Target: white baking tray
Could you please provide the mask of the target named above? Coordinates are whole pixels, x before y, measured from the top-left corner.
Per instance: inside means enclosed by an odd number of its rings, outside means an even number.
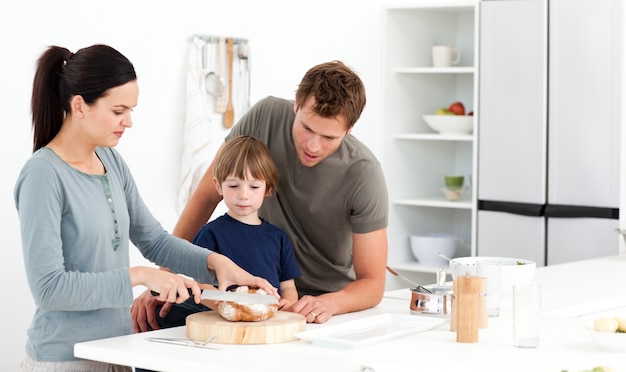
[[[405,314],[386,313],[378,315],[364,318],[336,325],[313,330],[295,333],[295,337],[323,346],[345,348],[354,348],[403,336],[430,330],[443,324],[449,322],[449,319]]]

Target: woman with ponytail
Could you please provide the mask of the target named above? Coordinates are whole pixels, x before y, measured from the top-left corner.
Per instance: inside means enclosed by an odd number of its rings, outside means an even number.
[[[133,302],[132,286],[142,285],[159,294],[158,300],[181,304],[191,296],[199,303],[201,293],[198,283],[212,283],[215,275],[223,289],[233,284],[256,286],[276,295],[276,290],[264,279],[250,275],[226,257],[169,234],[152,215],[142,200],[128,166],[115,148],[126,130],[132,128],[131,112],[138,102],[138,87],[136,73],[130,60],[108,45],[93,45],[73,53],[64,47],[50,46],[39,58],[33,84],[32,99],[33,153],[20,172],[14,190],[14,198],[19,217],[26,274],[36,309],[28,334],[27,355],[21,371],[131,371],[130,367],[123,367],[76,359],[73,352],[74,343],[134,333],[130,309]],[[171,268],[170,272],[151,267],[129,267],[129,242],[139,249],[142,255],[157,265]]]

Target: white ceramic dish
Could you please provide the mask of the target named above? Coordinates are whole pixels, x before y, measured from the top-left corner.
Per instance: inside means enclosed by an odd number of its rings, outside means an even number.
[[[428,126],[435,131],[441,134],[470,134],[473,130],[473,116],[463,115],[423,115],[423,118]]]
[[[476,261],[493,261],[501,263],[500,288],[500,300],[512,298],[512,293],[513,285],[518,284],[527,284],[531,282],[534,275],[536,264],[534,261],[516,258],[479,256],[472,257],[463,257],[453,258],[449,264],[451,276],[454,280],[460,275],[476,275]]]
[[[626,333],[600,332],[594,330],[592,325],[587,327],[587,328],[591,338],[597,347],[602,349],[626,353]]]
[[[416,333],[427,331],[448,322],[448,319],[404,314],[386,313],[348,322],[333,326],[328,326],[314,330],[295,333],[295,336],[303,340],[322,346],[340,348],[353,348]]]

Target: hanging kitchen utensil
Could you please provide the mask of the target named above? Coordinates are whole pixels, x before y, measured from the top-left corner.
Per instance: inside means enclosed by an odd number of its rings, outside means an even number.
[[[224,115],[224,126],[227,128],[231,128],[234,123],[234,110],[232,94],[233,86],[233,41],[232,37],[227,39],[228,49],[228,97],[227,106]]]
[[[238,50],[239,72],[240,81],[239,85],[242,91],[242,98],[238,101],[241,103],[241,107],[238,108],[240,112],[247,112],[250,108],[250,102],[249,95],[250,95],[249,54],[250,54],[247,40],[241,40],[238,46]]]
[[[214,72],[208,72],[205,77],[205,86],[206,92],[212,96],[220,96],[224,91],[224,83],[221,78]]]
[[[214,65],[209,68],[207,63],[208,57],[207,55],[208,51],[208,42],[205,42],[202,48],[202,68],[204,75],[204,88],[207,93],[212,96],[217,96],[221,95],[224,91],[224,82],[222,78],[214,71]]]
[[[217,75],[223,80],[227,73],[226,58],[226,43],[224,38],[220,37],[218,41],[217,50]],[[229,92],[225,87],[221,93],[215,97],[215,111],[218,113],[225,113],[228,102],[228,96]]]
[[[200,78],[199,82],[201,87],[204,87],[205,78],[208,70],[207,63],[207,44],[205,41],[201,41],[202,43],[200,50],[201,56]]]

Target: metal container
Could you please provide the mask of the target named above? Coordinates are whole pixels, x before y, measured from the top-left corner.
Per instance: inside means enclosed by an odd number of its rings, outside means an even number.
[[[435,286],[426,288],[433,293],[428,293],[425,289],[417,287],[411,289],[411,297],[410,310],[411,314],[420,315],[429,315],[446,317],[450,317],[452,309],[452,301],[453,291],[451,286]]]

